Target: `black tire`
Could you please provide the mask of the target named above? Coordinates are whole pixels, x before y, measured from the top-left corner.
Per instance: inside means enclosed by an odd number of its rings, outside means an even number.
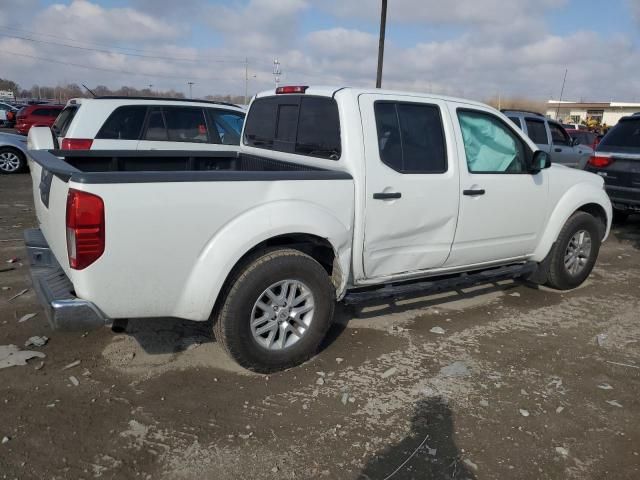
[[[625,211],[613,209],[613,222],[617,224],[621,224],[625,223],[628,219],[629,215],[629,213]]]
[[[19,150],[14,148],[8,147],[0,147],[0,174],[11,174],[20,173],[25,171],[27,166],[27,162],[24,154]],[[10,155],[18,160],[19,164],[18,164],[17,168],[10,167],[8,163],[3,163],[2,155]]]
[[[335,291],[326,270],[313,258],[297,250],[284,248],[264,252],[255,256],[234,272],[222,292],[214,312],[214,335],[226,352],[242,367],[260,373],[279,371],[299,365],[314,355],[325,336],[331,324],[335,305]],[[289,279],[304,283],[313,294],[314,310],[312,319],[308,329],[297,342],[280,350],[271,350],[262,345],[255,339],[250,326],[254,306],[268,288],[278,282]]]
[[[600,221],[588,213],[584,212],[576,212],[567,221],[562,229],[550,254],[549,269],[547,279],[547,285],[554,289],[563,290],[567,290],[575,288],[582,284],[589,276],[594,266],[597,259],[601,243],[603,227]],[[573,274],[569,272],[565,264],[565,258],[570,242],[574,236],[581,231],[588,232],[591,240],[591,245],[589,254],[585,258],[586,262],[580,271]]]

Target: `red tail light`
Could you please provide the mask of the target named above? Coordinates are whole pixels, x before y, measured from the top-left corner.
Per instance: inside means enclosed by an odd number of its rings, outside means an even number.
[[[603,168],[607,167],[613,163],[614,159],[608,156],[602,156],[594,155],[589,158],[588,165],[597,168]]]
[[[64,138],[62,142],[61,149],[64,150],[90,150],[93,140],[91,139],[82,139],[68,138]]]
[[[67,240],[69,262],[71,269],[81,270],[92,264],[105,252],[105,227],[104,202],[100,197],[86,192],[70,189],[68,193],[66,214]]]
[[[278,87],[276,90],[276,94],[293,94],[300,93],[304,94],[308,88],[308,86],[284,86],[282,87]]]
[[[15,113],[16,112],[10,111],[8,112],[7,113],[7,120],[12,121],[15,119]]]

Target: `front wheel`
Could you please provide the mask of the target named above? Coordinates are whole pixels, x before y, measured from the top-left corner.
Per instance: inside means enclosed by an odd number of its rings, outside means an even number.
[[[331,323],[335,301],[335,293],[327,271],[314,259],[298,250],[288,249],[279,249],[264,253],[236,271],[221,294],[221,298],[214,314],[214,334],[216,339],[236,362],[247,369],[261,373],[268,373],[285,369],[301,364],[316,352]]]
[[[26,159],[23,153],[15,149],[2,147],[0,150],[0,173],[7,174],[18,173],[25,170],[26,166]]]
[[[561,290],[576,288],[584,282],[590,274],[595,264],[601,243],[602,226],[595,217],[585,212],[577,212],[569,218],[560,233],[551,253],[547,283],[550,287]]]

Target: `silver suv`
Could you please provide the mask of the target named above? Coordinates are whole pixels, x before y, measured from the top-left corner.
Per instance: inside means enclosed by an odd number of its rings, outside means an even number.
[[[553,162],[576,168],[583,169],[594,151],[589,146],[580,144],[578,140],[572,139],[560,123],[549,119],[538,113],[519,110],[501,110],[504,114],[530,138],[540,149],[549,153]]]

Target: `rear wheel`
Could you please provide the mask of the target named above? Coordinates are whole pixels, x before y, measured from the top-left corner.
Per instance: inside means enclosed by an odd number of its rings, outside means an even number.
[[[235,273],[222,293],[221,299],[214,315],[214,332],[216,339],[236,362],[247,369],[262,373],[277,371],[298,365],[312,356],[317,350],[331,323],[334,307],[335,293],[328,274],[320,264],[308,255],[294,249],[280,249],[264,253],[250,261]]]
[[[569,218],[560,233],[551,253],[547,283],[552,288],[563,290],[575,288],[582,284],[590,274],[595,264],[600,249],[602,227],[599,221],[593,216],[585,212],[577,212]]]
[[[26,168],[26,159],[23,153],[16,149],[5,147],[0,147],[0,173],[7,174],[18,173],[22,171]]]

